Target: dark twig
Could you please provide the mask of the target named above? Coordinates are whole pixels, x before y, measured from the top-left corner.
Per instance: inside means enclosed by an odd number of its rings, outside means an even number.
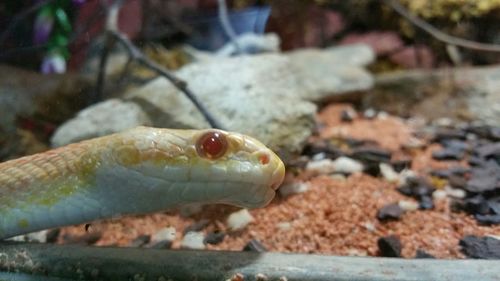
[[[452,36],[441,31],[432,25],[423,20],[407,11],[397,0],[382,0],[385,4],[389,6],[395,11],[416,26],[428,33],[436,39],[451,45],[459,46],[464,48],[481,51],[496,52],[500,52],[500,45],[484,43],[474,41]]]
[[[160,65],[146,57],[139,49],[132,44],[132,42],[121,33],[117,31],[108,31],[109,34],[125,47],[129,55],[132,59],[145,67],[150,69],[154,71],[159,75],[164,77],[174,84],[173,85],[185,94],[188,99],[193,103],[212,127],[221,129],[223,128],[219,122],[214,118],[210,114],[207,109],[203,106],[192,92],[188,89],[186,82],[179,79],[173,75]]]
[[[0,46],[2,45],[9,36],[14,28],[16,27],[18,23],[31,14],[35,12],[39,9],[45,5],[50,3],[54,1],[55,0],[42,0],[44,1],[40,1],[26,9],[14,16],[7,26],[5,30],[1,33],[0,38]]]

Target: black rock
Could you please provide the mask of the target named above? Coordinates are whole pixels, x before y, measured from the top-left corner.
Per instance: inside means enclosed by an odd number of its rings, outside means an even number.
[[[434,208],[434,204],[433,200],[431,196],[422,196],[419,201],[419,209],[428,210],[428,209],[432,209]]]
[[[500,127],[492,127],[490,131],[490,133],[489,138],[493,141],[500,141]]]
[[[158,242],[157,242],[150,246],[150,248],[159,249],[170,249],[172,246],[172,241],[170,240],[163,240]]]
[[[432,153],[432,155],[433,159],[441,161],[450,160],[462,160],[465,156],[465,151],[456,149],[449,148],[446,148],[439,150]]]
[[[481,237],[470,235],[471,236],[466,236],[460,240],[459,244],[462,248],[462,252],[467,256],[471,258],[482,259],[500,259],[500,240],[490,237]]]
[[[267,252],[267,250],[265,246],[261,244],[258,240],[254,239],[253,239],[250,241],[244,246],[243,251],[263,252]]]
[[[485,215],[477,214],[476,216],[475,214],[475,219],[480,223],[486,225],[495,225],[500,224],[500,215]]]
[[[500,201],[496,201],[499,199],[489,199],[488,202],[488,204],[492,213],[500,215]]]
[[[500,142],[495,142],[497,143],[492,143],[480,146],[475,149],[475,152],[480,158],[489,159],[491,158],[498,159],[500,158]]]
[[[210,244],[215,245],[221,243],[224,239],[226,235],[225,233],[218,231],[214,231],[216,232],[211,232],[206,235],[204,239],[204,243],[206,244]]]
[[[385,257],[401,257],[401,254],[402,246],[398,237],[391,235],[392,236],[387,236],[379,238],[377,242],[379,250],[380,256]]]
[[[465,131],[457,129],[441,128],[440,128],[436,130],[434,137],[434,141],[439,142],[446,140],[454,139],[465,140],[466,138],[467,133]]]
[[[395,203],[386,205],[377,211],[377,218],[382,221],[391,220],[396,220],[400,218],[404,211],[403,210],[396,202]]]
[[[402,159],[404,160],[399,160],[391,161],[390,163],[394,170],[399,173],[405,169],[407,169],[411,168],[412,163],[412,159]]]
[[[183,231],[183,233],[184,235],[189,232],[197,232],[202,230],[208,225],[210,221],[207,219],[201,219],[201,220],[194,223],[186,227]]]
[[[448,181],[450,185],[451,186],[455,188],[464,189],[465,189],[467,185],[467,181],[463,176],[455,175],[454,176],[453,174],[448,177]]]
[[[486,199],[481,195],[476,195],[478,196],[471,197],[464,200],[465,204],[466,211],[473,214],[484,215],[489,214],[490,212],[490,207]]]
[[[417,259],[435,259],[435,257],[433,255],[429,254],[423,250],[419,249],[417,249],[415,257]]]
[[[381,148],[375,147],[358,147],[360,148],[353,149],[353,150],[350,156],[351,158],[364,162],[374,162],[378,163],[382,162],[385,163],[389,163],[391,158],[391,152]]]
[[[405,195],[413,197],[417,199],[419,201],[421,197],[426,196],[431,196],[435,189],[428,181],[421,177],[413,177],[407,179],[405,184],[404,184],[398,188],[398,191]]]
[[[472,170],[471,179],[467,183],[465,190],[474,193],[480,193],[493,190],[497,188],[498,181],[500,170],[493,167],[486,167],[478,168]]]
[[[341,113],[341,121],[346,122],[352,122],[355,116],[355,113],[351,110],[343,110]]]
[[[141,247],[145,245],[151,241],[151,236],[149,235],[140,235],[131,242],[129,246],[132,247]]]
[[[345,153],[341,151],[342,150],[330,142],[328,141],[320,141],[316,142],[307,144],[303,150],[302,154],[307,155],[311,157],[315,155],[320,153],[324,153],[326,158],[335,159],[339,157],[344,155]]]

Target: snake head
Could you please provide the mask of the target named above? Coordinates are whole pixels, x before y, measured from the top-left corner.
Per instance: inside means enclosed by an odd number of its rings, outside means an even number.
[[[139,185],[149,191],[152,197],[149,202],[153,201],[170,206],[195,203],[223,203],[248,208],[263,207],[271,201],[284,178],[285,170],[284,164],[276,154],[255,138],[242,134],[213,129],[203,130],[178,130],[140,127],[123,133],[122,149],[117,148],[115,158],[120,165],[125,166],[141,176]]]

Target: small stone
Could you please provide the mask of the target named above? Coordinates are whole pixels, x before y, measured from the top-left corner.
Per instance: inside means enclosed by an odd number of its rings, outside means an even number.
[[[401,257],[401,254],[402,246],[398,237],[391,235],[392,236],[387,236],[379,238],[377,244],[378,244],[379,252],[380,256],[385,257]]]
[[[226,235],[224,232],[216,231],[212,232],[209,232],[206,236],[204,240],[204,243],[207,244],[216,245],[221,243],[224,239]]]
[[[440,128],[435,132],[434,140],[438,142],[440,142],[444,140],[455,139],[465,140],[466,138],[466,132],[461,130],[456,129]]]
[[[304,147],[302,154],[306,155],[311,156],[315,155],[319,153],[323,153],[325,156],[325,158],[335,159],[345,154],[336,146],[329,141],[325,140],[326,141],[319,141],[311,143],[310,143]]]
[[[241,209],[240,211],[234,212],[230,214],[227,220],[227,224],[230,230],[240,230],[244,228],[250,223],[251,223],[254,219],[248,210],[249,209]]]
[[[433,255],[429,254],[423,250],[419,249],[417,249],[415,257],[415,259],[435,259],[435,257]]]
[[[425,210],[433,209],[434,208],[434,204],[433,200],[431,196],[422,196],[420,199],[419,204],[419,208]]]
[[[442,200],[446,198],[447,198],[447,194],[446,191],[442,190],[435,190],[432,194],[433,199],[436,200]]]
[[[466,197],[466,193],[464,190],[460,189],[453,188],[449,186],[445,186],[444,190],[448,196],[459,199],[462,199]]]
[[[278,189],[280,194],[280,195],[285,197],[289,195],[301,193],[306,192],[309,188],[309,184],[305,182],[297,181],[296,182],[292,182],[284,184]]]
[[[184,235],[184,236],[181,242],[181,248],[188,249],[202,250],[205,249],[204,238],[205,238],[203,232],[189,232]]]
[[[460,176],[452,174],[448,177],[448,181],[450,186],[462,190],[466,188],[467,184],[467,180],[462,176]]]
[[[263,252],[267,252],[268,251],[266,247],[257,240],[256,239],[252,239],[244,246],[243,251]]]
[[[258,281],[268,281],[269,278],[264,274],[260,273],[259,273],[255,276],[255,280]]]
[[[363,117],[366,119],[370,120],[374,119],[377,115],[376,109],[375,111],[373,108],[370,108],[366,110],[363,113]]]
[[[152,235],[151,239],[153,242],[160,241],[165,241],[163,240],[170,241],[174,241],[176,237],[176,231],[175,227],[166,227],[159,230],[159,231]]]
[[[495,225],[500,224],[500,215],[485,215],[477,214],[476,216],[475,214],[475,219],[480,223],[486,225]]]
[[[289,222],[281,222],[277,224],[277,228],[283,231],[288,231],[292,228],[292,224]]]
[[[129,247],[133,247],[135,248],[142,247],[151,241],[151,236],[149,235],[141,235],[137,237],[129,244]]]
[[[330,174],[334,172],[335,172],[335,165],[332,159],[322,159],[322,160],[312,161],[308,162],[306,166],[305,170],[310,172],[314,174],[321,175]]]
[[[326,158],[326,154],[323,152],[319,152],[321,153],[318,153],[314,155],[313,156],[311,159],[313,161],[317,161],[322,160]]]
[[[402,210],[407,211],[414,211],[418,210],[419,206],[420,205],[416,202],[407,200],[400,200],[398,203],[399,206]]]
[[[334,172],[341,173],[351,174],[354,173],[358,173],[362,172],[364,168],[363,166],[364,165],[359,162],[355,160],[348,157],[341,156],[333,161],[334,168]]]
[[[351,157],[358,160],[362,162],[376,162],[378,163],[383,162],[387,163],[390,162],[391,156],[391,152],[388,151],[384,149],[376,147],[359,147],[361,148],[357,148],[352,152]]]
[[[377,211],[377,218],[382,221],[399,219],[403,213],[403,209],[396,202],[395,203],[386,205]]]
[[[492,237],[482,237],[470,235],[466,236],[460,240],[459,244],[462,248],[462,252],[467,256],[471,258],[482,259],[500,259],[500,240],[496,239]]]
[[[350,110],[346,109],[341,111],[341,121],[346,122],[352,122],[356,116],[357,115],[355,111],[354,110]]]
[[[197,232],[202,230],[211,222],[207,219],[202,219],[188,226],[184,229],[183,234],[185,234],[192,231],[195,232]]]
[[[380,172],[385,179],[386,180],[389,182],[398,182],[399,178],[399,174],[395,171],[391,165],[385,163],[381,163],[380,162],[379,167]]]
[[[483,195],[476,195],[476,196],[468,198],[465,201],[465,207],[467,211],[467,212],[478,215],[485,215],[489,214],[490,210],[490,207],[486,199],[485,199]]]
[[[476,193],[480,193],[493,190],[497,188],[498,177],[498,170],[493,167],[483,167],[481,168],[473,169],[472,173],[471,178],[467,183],[465,189],[470,192]]]
[[[405,170],[408,169],[410,169],[412,165],[412,160],[410,159],[403,159],[399,160],[391,161],[390,163],[393,168],[395,172],[400,173]]]
[[[441,161],[452,160],[462,160],[465,156],[465,152],[463,151],[449,148],[446,148],[439,150],[432,153],[432,155],[433,159]]]

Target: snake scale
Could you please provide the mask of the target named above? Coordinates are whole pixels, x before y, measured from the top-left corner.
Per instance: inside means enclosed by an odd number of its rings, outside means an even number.
[[[260,207],[269,203],[283,180],[285,171],[284,165],[278,156],[260,142],[246,135],[218,130],[181,130],[138,127],[123,132],[88,140],[29,156],[0,163],[0,239],[49,228],[78,224],[121,215],[144,214],[165,210],[192,203],[222,203],[248,208]]]

